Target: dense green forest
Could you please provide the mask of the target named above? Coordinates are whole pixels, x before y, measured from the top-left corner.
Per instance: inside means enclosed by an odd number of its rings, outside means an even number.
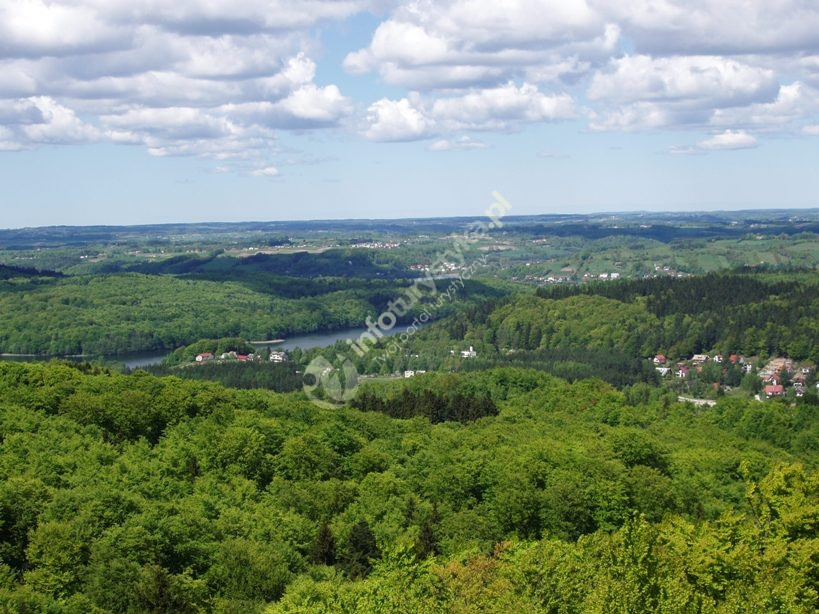
[[[397,323],[399,330],[428,308],[430,321],[357,354],[341,340],[332,347],[292,350],[288,362],[215,360],[191,365],[198,353],[251,352],[248,342],[351,327],[362,330],[418,278],[432,275],[429,267],[470,220],[349,221],[0,230],[0,353],[109,355],[144,350],[175,350],[163,364],[121,373],[114,364],[0,362],[0,612],[72,614],[134,613],[505,612],[669,614],[812,613],[819,609],[819,413],[814,368],[819,359],[819,288],[816,214],[758,213],[520,216],[475,244]],[[796,361],[804,395],[788,380],[789,397],[754,401],[764,381],[738,361],[701,363],[686,380],[661,379],[650,359],[660,352],[672,362],[699,353],[743,354],[755,370],[776,355]],[[350,402],[334,410],[317,407],[302,390],[307,366],[320,355],[332,364],[348,358],[362,377]],[[454,281],[481,257],[475,280]],[[710,398],[711,406],[679,401],[691,395]]]
[[[811,272],[783,274],[727,273],[679,279],[659,278],[538,289],[535,294],[517,293],[463,306],[453,315],[416,333],[399,353],[383,349],[364,357],[351,356],[359,372],[387,374],[408,369],[477,371],[501,365],[532,366],[571,380],[597,376],[619,387],[639,382],[657,383],[657,373],[647,359],[661,353],[672,359],[689,358],[695,353],[708,352],[763,357],[785,355],[797,360],[819,361],[819,278]],[[459,351],[473,345],[476,351],[475,358],[460,359]],[[332,351],[343,351],[341,344]]]
[[[740,352],[750,355],[788,355],[798,359],[819,360],[819,276],[806,272],[787,274],[756,274],[749,272],[744,274],[713,273],[708,275],[683,279],[663,278],[625,281],[620,283],[543,289],[537,291],[538,296],[556,299],[588,295],[607,297],[632,306],[643,306],[645,311],[656,316],[661,324],[658,337],[649,342],[673,356],[683,356],[705,350],[718,350],[725,354]],[[641,337],[640,331],[633,331]]]
[[[194,280],[171,276],[125,273],[113,275],[95,275],[54,278],[20,276],[0,281],[0,352],[57,355],[85,354],[94,356],[160,349],[173,349],[206,338],[239,337],[249,340],[269,340],[292,335],[360,326],[368,315],[378,314],[412,282],[408,280],[353,282],[344,291],[332,280],[287,281],[290,289],[284,296],[277,287],[263,289],[238,281],[216,281]],[[469,282],[459,299],[478,300],[504,295],[504,290],[479,282]],[[299,287],[307,287],[306,293],[290,299]],[[405,318],[410,318],[418,309],[416,305]],[[439,314],[444,315],[450,311],[447,305]]]
[[[303,385],[303,377],[297,363],[271,363],[267,361],[242,362],[234,361],[215,362],[193,365],[188,368],[182,368],[165,365],[150,365],[140,369],[148,373],[159,376],[171,375],[184,379],[215,381],[232,388],[253,389],[266,389],[281,392],[287,392],[301,389]]]
[[[377,316],[416,278],[431,275],[429,266],[453,247],[453,238],[462,235],[468,219],[221,224],[0,230],[0,353],[98,356],[150,350],[172,350],[201,339],[236,336],[251,341],[360,326],[367,315]],[[816,307],[817,213],[772,212],[749,213],[510,217],[499,231],[485,236],[459,256],[450,256],[449,275],[458,275],[481,258],[480,278],[457,296],[458,307],[534,292],[557,301],[583,293],[631,304],[639,339],[607,344],[627,358],[654,345],[673,355],[684,355],[701,346],[729,345],[748,354],[810,355],[809,341],[816,332],[808,314]],[[610,370],[587,352],[608,342],[602,329],[577,345],[578,327],[553,340],[549,329],[525,313],[533,303],[522,302],[506,322],[455,321],[452,340],[464,340],[465,328],[497,327],[500,338],[485,340],[494,347],[542,353],[533,359],[542,367],[563,361],[558,354],[578,351],[576,376]],[[779,284],[759,276],[755,283],[708,277],[682,291],[673,284],[693,279],[684,276],[745,266],[761,270],[801,270]],[[587,282],[616,275],[637,285]],[[663,332],[645,333],[653,315],[661,321]],[[693,304],[700,289],[717,302]],[[625,381],[647,378],[632,365]],[[456,307],[446,304],[436,318],[451,314]],[[557,305],[553,312],[558,316],[569,312]]]
[[[272,297],[249,289],[239,283],[183,280],[174,277],[123,274],[111,276],[74,277],[36,285],[27,278],[4,281],[0,291],[0,346],[4,351],[16,353],[73,354],[110,354],[151,349],[174,348],[199,339],[238,336],[247,339],[271,339],[295,332],[307,332],[352,326],[361,322],[374,307],[367,299],[373,294],[355,290],[332,292],[316,298],[292,299]]]
[[[355,398],[351,402],[351,406],[362,411],[377,411],[396,418],[424,417],[434,424],[451,421],[468,422],[484,417],[498,415],[498,409],[492,398],[492,390],[479,382],[449,375],[438,376],[431,373],[428,377],[413,378],[399,382],[381,383],[369,383],[357,391]]]
[[[380,399],[400,398],[405,388],[422,415],[402,420],[383,414],[381,408],[324,410],[312,405],[302,394],[230,389],[217,384],[55,362],[47,364],[0,363],[0,610],[12,612],[512,612],[813,612],[819,606],[817,441],[819,436],[815,396],[796,403],[758,403],[726,398],[706,410],[683,404],[656,388],[618,390],[596,379],[568,382],[531,369],[504,368],[465,374],[433,374],[371,388]],[[491,398],[498,414],[433,424],[423,406],[437,401],[441,398]]]

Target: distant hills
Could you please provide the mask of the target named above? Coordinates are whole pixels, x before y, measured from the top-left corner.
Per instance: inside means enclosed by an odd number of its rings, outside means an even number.
[[[474,217],[429,218],[386,220],[355,219],[335,220],[240,222],[177,223],[125,226],[106,225],[86,226],[55,226],[14,229],[0,229],[0,249],[30,249],[40,247],[76,246],[85,244],[126,242],[151,238],[166,240],[183,237],[187,240],[197,239],[222,239],[233,235],[246,237],[255,233],[268,236],[272,233],[281,235],[320,236],[348,235],[358,232],[377,232],[382,234],[459,233]],[[619,235],[630,235],[666,241],[676,238],[736,237],[751,232],[764,235],[789,234],[804,232],[819,232],[819,208],[702,212],[644,212],[572,214],[511,215],[504,217],[503,231],[532,234],[547,233],[562,236],[576,235],[591,239]]]

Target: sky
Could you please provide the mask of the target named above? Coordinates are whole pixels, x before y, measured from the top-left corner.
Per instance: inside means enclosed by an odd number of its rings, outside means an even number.
[[[482,214],[498,190],[512,205],[511,214],[819,207],[819,3],[814,0],[153,0],[0,0],[0,227],[219,221],[421,217]]]

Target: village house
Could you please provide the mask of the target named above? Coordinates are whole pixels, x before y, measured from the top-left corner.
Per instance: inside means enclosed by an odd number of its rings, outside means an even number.
[[[215,357],[214,356],[213,354],[209,352],[204,352],[206,353],[202,353],[198,354],[195,358],[195,361],[200,363],[206,361],[211,360]]]
[[[764,393],[767,398],[779,397],[784,395],[784,387],[781,385],[768,385],[764,387]]]
[[[668,361],[667,360],[666,356],[662,354],[657,354],[654,358],[653,360],[654,364],[664,364]]]
[[[287,353],[284,351],[275,350],[270,352],[269,361],[276,363],[282,363],[287,361],[288,359]]]
[[[778,385],[781,383],[781,379],[779,375],[777,374],[772,374],[767,377],[763,378],[766,383],[772,385]]]
[[[684,366],[679,368],[676,372],[676,377],[681,378],[685,378],[688,376],[689,368]]]
[[[710,357],[706,354],[695,354],[691,359],[693,363],[703,363],[708,361]]]
[[[473,346],[470,346],[468,350],[462,350],[459,355],[463,358],[474,358],[478,355],[477,354],[473,348]]]

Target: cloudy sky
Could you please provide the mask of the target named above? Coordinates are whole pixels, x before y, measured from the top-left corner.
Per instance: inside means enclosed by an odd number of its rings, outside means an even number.
[[[0,227],[69,224],[479,215],[499,190],[519,214],[628,210],[686,210],[819,206],[819,3],[814,0],[439,0],[0,0]]]

